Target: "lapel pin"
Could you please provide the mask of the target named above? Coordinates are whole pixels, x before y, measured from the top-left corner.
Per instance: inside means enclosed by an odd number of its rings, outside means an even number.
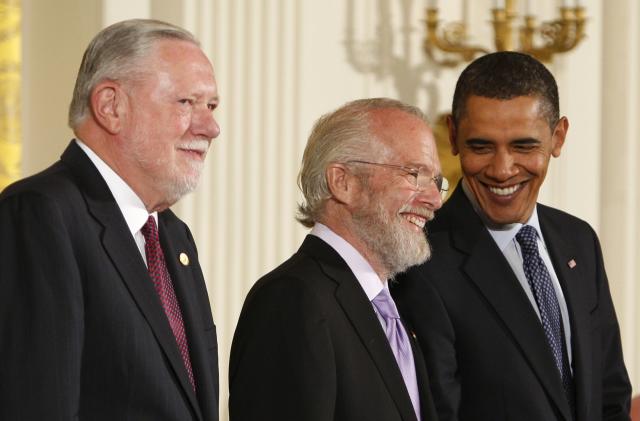
[[[189,264],[189,258],[186,253],[182,252],[179,256],[180,263],[184,266],[188,266]]]
[[[417,337],[414,331],[412,330],[411,329],[410,333],[414,340],[417,340]]]
[[[571,259],[571,260],[567,262],[567,264],[569,267],[569,268],[573,269],[577,264],[575,260],[573,259]]]

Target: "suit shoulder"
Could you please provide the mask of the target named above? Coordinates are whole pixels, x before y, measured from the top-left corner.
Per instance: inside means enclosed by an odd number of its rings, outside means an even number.
[[[319,271],[318,263],[312,258],[302,253],[298,252],[270,272],[261,277],[254,285],[249,294],[253,295],[261,292],[283,290],[289,291],[307,289],[313,289],[315,282],[312,280],[317,280],[317,275]]]
[[[316,268],[317,262],[299,252],[257,281],[246,296],[240,316],[234,337],[234,342],[241,342],[245,340],[248,332],[257,332],[265,330],[278,330],[285,326],[296,326],[297,330],[308,324],[324,321],[329,317],[328,313],[333,311],[332,301],[333,291],[329,292],[330,283],[324,282]]]
[[[78,186],[69,170],[63,162],[59,161],[48,168],[38,173],[15,182],[4,189],[0,194],[0,203],[13,197],[36,196],[58,201],[63,198],[79,194]]]
[[[335,298],[335,291],[338,285],[332,278],[325,274],[319,261],[303,252],[298,251],[276,268],[259,279],[250,290],[245,301],[245,307],[258,307],[265,306],[273,308],[278,307],[281,312],[288,313],[313,314],[322,312],[321,308],[330,307]]]
[[[561,210],[544,205],[538,204],[538,209],[539,219],[543,230],[548,229],[552,229],[559,233],[567,238],[578,235],[586,235],[592,237],[597,237],[595,231],[588,222]]]
[[[53,211],[58,213],[71,224],[77,223],[79,209],[78,204],[83,203],[84,197],[76,180],[65,164],[59,161],[43,171],[34,175],[20,180],[8,186],[0,195],[0,208],[5,215],[11,214],[22,215],[37,214],[47,218]]]

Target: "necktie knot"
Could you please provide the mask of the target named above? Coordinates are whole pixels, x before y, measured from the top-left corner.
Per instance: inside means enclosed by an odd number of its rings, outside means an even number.
[[[538,254],[537,237],[537,233],[535,228],[529,225],[523,225],[519,231],[516,235],[516,239],[520,245],[521,248],[524,255]]]
[[[158,241],[158,231],[155,219],[154,217],[150,215],[147,220],[147,221],[140,230],[147,243],[152,243]]]
[[[380,314],[385,320],[392,319],[400,319],[399,314],[396,306],[387,288],[383,288],[380,292],[372,301],[374,305]]]

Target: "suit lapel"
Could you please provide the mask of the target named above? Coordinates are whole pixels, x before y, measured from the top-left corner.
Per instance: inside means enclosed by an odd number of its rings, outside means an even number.
[[[589,306],[589,300],[585,295],[586,290],[581,283],[589,277],[583,271],[584,265],[580,264],[578,251],[561,233],[560,227],[556,226],[557,222],[550,218],[544,208],[539,206],[538,211],[542,232],[557,276],[562,287],[569,313],[571,329],[574,381],[576,389],[576,404],[577,418],[582,419],[590,412],[591,390],[588,386],[591,382],[591,360],[590,329],[591,323],[589,317],[591,310]],[[573,267],[569,266],[570,261],[577,264]]]
[[[540,322],[526,295],[507,261],[459,186],[456,190],[449,208],[453,215],[451,225],[453,246],[468,256],[461,269],[476,286],[492,307],[508,331],[543,386],[566,420],[571,420],[570,411],[556,367]]]
[[[187,378],[185,387],[186,370],[168,321],[143,260],[121,212],[106,183],[87,156],[73,141],[62,155],[61,160],[70,167],[83,191],[89,212],[102,227],[102,244],[106,252],[150,327],[190,400],[194,405],[195,401],[192,388]],[[199,414],[199,407],[195,404],[195,412]]]
[[[191,364],[198,393],[203,393],[208,390],[214,390],[205,374],[209,371],[206,352],[208,346],[204,342],[203,334],[204,330],[203,321],[198,310],[198,301],[195,295],[197,289],[194,284],[195,280],[191,265],[196,264],[196,252],[186,240],[185,232],[179,233],[173,224],[168,224],[166,216],[171,210],[159,214],[159,231],[161,244],[167,265],[181,310],[188,341]],[[176,360],[172,361],[180,382],[197,414],[198,419],[202,420],[202,414],[181,356],[178,351]],[[184,253],[190,260],[189,265],[180,263],[180,253]]]
[[[423,354],[417,341],[414,333],[410,326],[403,322],[411,344],[415,362],[418,384],[421,408],[421,416],[422,420],[437,420],[437,414],[430,390],[428,374]]]
[[[410,421],[416,421],[416,416],[401,373],[383,330],[371,304],[356,278],[342,258],[332,248],[319,238],[309,235],[301,247],[301,251],[316,258],[326,275],[337,283],[336,298],[374,362],[403,420]]]

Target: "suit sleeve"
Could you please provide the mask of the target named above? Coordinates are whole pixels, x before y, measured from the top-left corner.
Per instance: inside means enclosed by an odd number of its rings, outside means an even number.
[[[229,408],[231,421],[267,421],[286,420],[333,421],[336,390],[336,368],[329,331],[326,320],[323,316],[316,297],[302,286],[303,281],[295,279],[280,279],[274,283],[253,290],[247,298],[237,327],[231,351],[230,370],[230,395]]]
[[[461,386],[458,374],[458,363],[456,355],[456,339],[453,325],[437,290],[424,278],[425,274],[418,268],[414,268],[407,273],[396,290],[395,295],[402,313],[410,325],[414,327],[417,338],[424,355],[432,396],[440,421],[458,421],[461,396]]]
[[[79,271],[75,262],[71,244],[60,209],[51,201],[37,194],[21,194],[3,198],[0,202],[0,306],[0,409],[0,419],[13,420],[72,420],[77,416],[80,385],[80,368],[83,325],[82,296]]]
[[[593,234],[596,252],[598,292],[597,322],[601,330],[602,360],[602,417],[603,421],[629,421],[629,417],[631,394],[631,386],[624,362],[619,327],[611,297],[600,244],[594,232]]]

